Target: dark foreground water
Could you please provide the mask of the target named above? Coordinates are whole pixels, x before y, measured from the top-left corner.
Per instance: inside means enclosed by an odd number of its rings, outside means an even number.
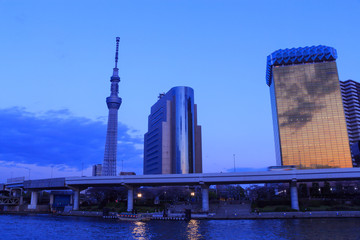
[[[327,239],[331,240],[348,239],[360,239],[360,219],[351,218],[343,219],[311,219],[267,220],[194,220],[187,222],[156,221],[142,222],[120,222],[113,220],[108,220],[79,217],[69,217],[40,215],[32,216],[0,215],[0,239],[8,240],[13,239],[37,239],[41,240],[62,239],[141,239],[235,239],[265,239],[269,240],[274,239],[278,240],[283,239],[313,239],[318,240]]]

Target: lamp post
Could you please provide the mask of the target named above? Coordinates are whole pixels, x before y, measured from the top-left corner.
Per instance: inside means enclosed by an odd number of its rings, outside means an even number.
[[[168,216],[167,213],[167,209],[166,194],[166,190],[164,193],[164,200],[165,204],[163,213],[163,217],[167,217]]]
[[[236,170],[235,165],[235,154],[233,154],[234,164],[234,172],[236,171],[235,168]]]

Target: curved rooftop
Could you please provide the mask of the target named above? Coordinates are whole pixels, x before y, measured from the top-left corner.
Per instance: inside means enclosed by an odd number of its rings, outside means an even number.
[[[271,85],[272,73],[272,66],[297,64],[318,62],[333,61],[337,59],[337,52],[335,48],[330,47],[322,45],[318,45],[320,46],[315,46],[299,48],[284,49],[280,49],[274,52],[267,57],[266,78],[266,82],[269,87]]]

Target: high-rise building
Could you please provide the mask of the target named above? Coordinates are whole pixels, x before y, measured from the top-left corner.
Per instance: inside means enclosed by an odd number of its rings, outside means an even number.
[[[92,176],[101,176],[102,172],[102,164],[95,164],[97,165],[93,165],[92,170]]]
[[[348,80],[346,81],[340,81],[340,84],[344,109],[346,120],[349,139],[350,145],[356,142],[356,141],[360,141],[360,83],[356,82],[352,80]]]
[[[307,168],[316,168],[337,167],[341,168],[352,167],[351,157],[344,113],[336,63],[337,53],[334,48],[323,46],[312,46],[314,47],[296,48],[275,51],[267,57],[267,66],[266,81],[270,89],[276,152],[277,165],[296,165]]]
[[[194,92],[192,88],[188,87],[174,87],[165,94],[160,94],[159,99],[151,108],[151,112],[148,118],[148,131],[144,137],[144,174],[172,174],[201,173],[202,171],[201,126],[197,126],[197,107],[194,103]]]
[[[348,80],[346,81],[340,81],[340,84],[345,114],[349,140],[354,167],[360,167],[360,83],[352,80]]]
[[[116,40],[115,67],[113,69],[113,74],[110,80],[111,82],[111,95],[105,99],[109,110],[107,130],[105,149],[104,158],[102,166],[102,176],[116,176],[116,162],[117,152],[118,118],[118,110],[121,104],[122,100],[118,95],[118,83],[120,82],[120,78],[118,74],[118,70],[117,66],[118,60],[118,50],[120,38],[117,36]]]

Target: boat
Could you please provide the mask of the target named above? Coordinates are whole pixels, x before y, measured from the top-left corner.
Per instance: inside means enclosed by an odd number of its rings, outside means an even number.
[[[124,213],[126,214],[120,213],[122,214],[117,214],[117,218],[121,221],[147,221],[151,220],[151,217],[141,214],[130,214]]]

